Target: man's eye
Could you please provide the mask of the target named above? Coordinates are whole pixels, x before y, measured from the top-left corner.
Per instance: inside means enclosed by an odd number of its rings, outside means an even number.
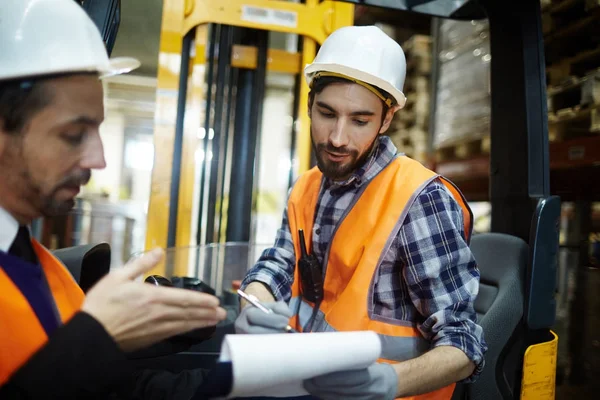
[[[86,132],[79,132],[81,133],[71,134],[65,134],[63,137],[65,141],[72,145],[80,145],[83,140],[85,133]]]
[[[328,118],[334,118],[335,116],[335,114],[327,112],[321,111],[320,112],[320,113],[323,117]]]
[[[364,126],[368,124],[368,121],[358,120],[354,120],[355,124],[357,124],[359,126]]]

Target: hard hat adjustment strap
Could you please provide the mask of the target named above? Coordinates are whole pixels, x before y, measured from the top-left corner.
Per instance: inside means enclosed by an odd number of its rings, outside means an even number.
[[[346,75],[334,72],[326,71],[320,71],[315,73],[314,77],[312,81],[313,82],[321,77],[336,77],[345,79],[364,87],[373,93],[383,101],[388,107],[392,107],[393,103],[393,100],[384,96],[378,89],[371,85],[363,81],[350,77]]]

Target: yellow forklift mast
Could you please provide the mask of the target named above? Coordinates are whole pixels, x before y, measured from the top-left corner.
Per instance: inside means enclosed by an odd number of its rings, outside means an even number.
[[[540,5],[540,0],[526,0],[509,4],[499,0],[460,1],[422,0],[364,0],[291,2],[275,0],[164,0],[163,8],[154,134],[155,154],[147,228],[146,247],[182,247],[223,242],[248,242],[250,238],[250,220],[254,189],[253,180],[256,147],[259,140],[266,71],[287,73],[296,76],[295,125],[291,133],[293,141],[290,157],[299,159],[299,165],[290,175],[290,183],[312,165],[307,101],[308,88],[301,76],[302,67],[311,62],[320,43],[337,28],[354,24],[354,5],[379,7],[459,20],[488,19],[490,28],[491,64],[491,113],[490,198],[492,207],[491,234],[473,238],[473,248],[481,254],[482,286],[490,303],[481,309],[482,324],[490,346],[485,369],[479,383],[458,387],[453,399],[554,399],[558,336],[550,330],[555,320],[554,298],[559,229],[560,198],[550,195],[545,67]],[[213,141],[203,140],[204,154],[213,154],[210,163],[202,163],[198,219],[193,222],[195,175],[195,153],[199,142],[198,129],[214,132]],[[269,31],[297,34],[300,40],[297,52],[269,49]],[[485,256],[498,243],[507,244],[516,255],[514,265],[504,265]],[[189,265],[185,259],[160,265],[152,274],[186,276]],[[502,302],[503,284],[509,275],[517,284],[512,309]],[[223,224],[223,186],[226,178],[230,179],[226,224]],[[233,161],[226,177],[226,157]],[[197,226],[196,238],[192,237],[192,222]],[[498,279],[488,282],[483,275]]]

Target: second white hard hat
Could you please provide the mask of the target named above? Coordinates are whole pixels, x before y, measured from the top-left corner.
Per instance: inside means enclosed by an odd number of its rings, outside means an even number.
[[[125,73],[137,68],[140,64],[138,60],[126,57],[109,59],[106,49],[98,28],[82,8],[73,0],[3,0],[0,9],[0,81],[5,80],[66,73],[89,72],[98,72],[101,77]]]
[[[406,60],[405,55],[400,45],[376,26],[347,26],[334,31],[324,42],[315,58],[313,63],[306,66],[304,72],[309,87],[316,76],[325,75],[340,76],[382,89],[390,94],[395,101],[397,109],[405,106],[406,98],[403,92],[403,87],[406,75]]]

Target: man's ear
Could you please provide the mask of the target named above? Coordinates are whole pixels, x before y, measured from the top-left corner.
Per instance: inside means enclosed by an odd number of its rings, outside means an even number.
[[[395,113],[399,108],[395,107],[391,107],[387,109],[385,118],[379,132],[381,134],[385,133],[389,128],[392,121]]]
[[[313,100],[312,96],[309,95],[308,98],[307,103],[307,112],[309,119],[312,117],[312,109],[311,111]]]

